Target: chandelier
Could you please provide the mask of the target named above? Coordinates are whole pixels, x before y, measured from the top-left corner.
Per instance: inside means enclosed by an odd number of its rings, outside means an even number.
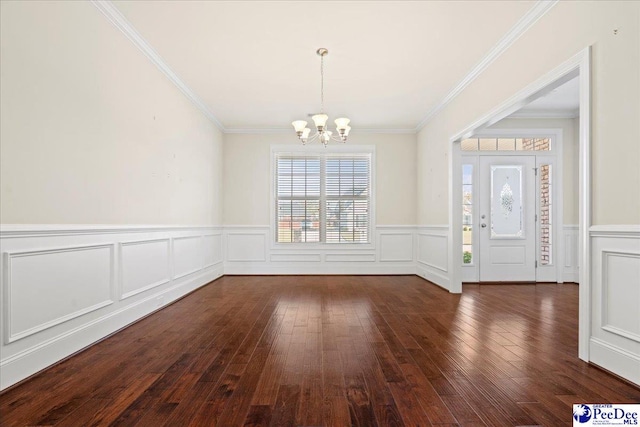
[[[346,118],[339,118],[335,120],[336,128],[338,136],[334,136],[332,131],[328,130],[327,123],[328,117],[324,112],[324,58],[328,53],[327,48],[320,48],[315,52],[320,56],[321,68],[320,66],[321,82],[321,108],[320,113],[311,116],[317,131],[313,136],[309,137],[311,129],[307,127],[308,124],[306,120],[297,120],[292,123],[297,135],[303,144],[313,141],[317,139],[326,146],[330,140],[338,142],[346,142],[349,133],[351,128],[349,125],[350,119]]]

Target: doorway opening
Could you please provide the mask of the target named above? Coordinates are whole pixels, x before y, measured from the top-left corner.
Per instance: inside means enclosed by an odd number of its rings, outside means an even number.
[[[462,228],[462,244],[460,248],[461,282],[563,282],[564,278],[565,254],[570,252],[564,251],[563,220],[563,197],[559,189],[563,188],[562,156],[563,152],[563,129],[539,129],[501,129],[480,131],[474,137],[463,140],[460,145],[461,155],[460,172],[454,178],[454,184],[461,190],[454,201],[460,210],[459,223],[453,226]],[[543,120],[535,123],[547,123]]]
[[[456,293],[462,292],[462,275],[463,263],[461,262],[460,249],[463,243],[463,228],[461,222],[462,215],[461,204],[454,203],[460,199],[460,186],[454,185],[460,181],[455,177],[461,175],[462,155],[460,148],[461,141],[470,138],[516,112],[536,100],[540,99],[574,78],[578,78],[579,102],[577,126],[578,141],[577,145],[578,181],[576,186],[578,197],[578,223],[576,229],[578,248],[576,257],[578,265],[582,267],[578,270],[579,294],[579,330],[578,355],[582,360],[589,361],[589,350],[591,311],[591,288],[589,267],[590,263],[590,249],[589,228],[591,224],[591,197],[590,130],[590,48],[586,48],[519,92],[509,99],[466,127],[462,131],[450,138],[449,165],[449,218],[450,230],[448,234],[448,264],[450,291]]]

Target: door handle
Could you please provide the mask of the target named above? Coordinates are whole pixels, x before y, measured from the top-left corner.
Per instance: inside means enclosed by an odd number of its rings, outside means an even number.
[[[482,223],[481,226],[482,228],[486,228],[487,225],[484,223]]]

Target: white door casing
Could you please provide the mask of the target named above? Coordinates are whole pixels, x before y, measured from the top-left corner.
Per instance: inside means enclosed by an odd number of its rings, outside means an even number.
[[[480,246],[479,256],[480,268],[480,281],[527,281],[531,282],[536,280],[536,231],[535,222],[536,208],[535,191],[536,187],[535,172],[535,156],[482,156],[480,160],[479,177],[479,227],[477,227]]]

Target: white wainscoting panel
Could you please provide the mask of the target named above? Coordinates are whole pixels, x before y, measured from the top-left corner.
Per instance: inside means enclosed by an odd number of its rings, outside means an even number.
[[[563,228],[564,255],[563,260],[562,276],[563,282],[572,282],[577,283],[579,280],[578,252],[579,248],[579,242],[578,225],[565,225]]]
[[[275,253],[270,256],[270,261],[274,263],[303,262],[317,263],[321,262],[322,258],[321,254],[317,253]]]
[[[268,228],[242,228],[237,231],[227,231],[229,227],[225,227],[225,233],[227,241],[226,250],[227,261],[236,262],[265,262],[267,259],[267,242]]]
[[[125,299],[150,289],[167,283],[171,280],[170,265],[170,240],[168,239],[160,239],[126,242],[120,243],[120,258],[121,292],[120,299]]]
[[[6,328],[5,343],[7,344],[113,303],[113,273],[114,245],[95,245],[78,247],[63,247],[50,250],[38,250],[22,252],[6,252],[5,257],[6,278],[4,282],[4,324]]]
[[[224,274],[416,274],[443,287],[448,287],[447,256],[447,227],[377,226],[372,243],[367,245],[324,245],[293,247],[270,242],[270,227],[227,226],[223,227],[103,226],[5,226],[0,229],[2,308],[0,334],[0,390],[7,387],[91,344]]]
[[[640,385],[640,226],[595,226],[590,229],[592,270],[591,295],[591,323],[590,360],[606,369]]]
[[[223,275],[222,227],[106,226],[19,226],[3,225],[0,229],[0,250],[2,254],[2,295],[0,339],[0,390],[5,388],[72,354]],[[175,277],[171,278],[172,264],[175,268]]]
[[[440,225],[438,226],[420,226],[417,230],[417,274],[422,277],[446,289],[449,289],[448,254],[448,226]]]
[[[176,279],[183,277],[196,272],[202,269],[204,264],[203,239],[201,236],[191,236],[187,237],[180,237],[172,239],[173,249],[173,277]]]
[[[380,261],[385,262],[413,262],[414,258],[414,248],[413,244],[415,232],[391,232],[385,231],[379,233]]]
[[[353,263],[364,262],[375,262],[375,254],[373,253],[365,254],[367,253],[327,253],[325,257],[326,262],[349,262]]]
[[[277,244],[271,241],[271,231],[269,226],[224,226],[224,235],[226,242],[225,274],[415,274],[416,269],[414,252],[415,226],[378,226],[375,230],[374,243],[363,245],[299,245]]]
[[[621,335],[640,343],[640,286],[633,286],[631,283],[640,284],[640,253],[618,252],[604,250],[602,254],[602,329]]]
[[[204,235],[203,238],[203,248],[204,268],[207,268],[219,263],[223,262],[222,231],[216,234]]]

